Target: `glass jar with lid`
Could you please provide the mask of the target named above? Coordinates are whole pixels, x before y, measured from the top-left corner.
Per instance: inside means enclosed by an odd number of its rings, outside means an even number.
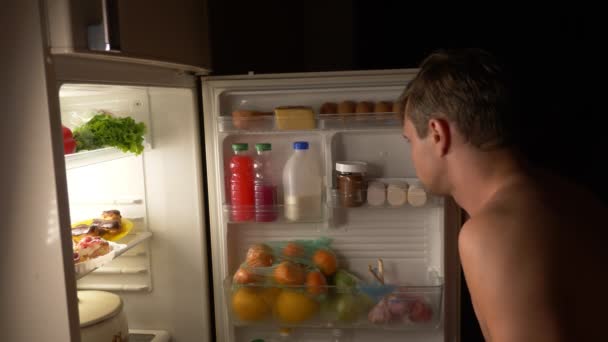
[[[365,193],[366,191],[366,183],[367,163],[359,161],[340,161],[336,163],[336,179],[338,200],[340,205],[346,207],[358,207],[365,203],[366,199]]]

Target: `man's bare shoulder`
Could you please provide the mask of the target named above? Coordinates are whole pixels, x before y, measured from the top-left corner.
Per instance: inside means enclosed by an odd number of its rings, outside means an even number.
[[[604,305],[608,305],[603,288],[608,284],[606,277],[597,272],[608,259],[608,254],[602,245],[606,239],[606,225],[603,221],[604,205],[580,188],[551,180],[535,183],[525,181],[514,185],[499,193],[480,210],[462,227],[459,237],[459,248],[462,264],[475,308],[487,339],[502,341],[552,341],[591,340],[600,333],[593,327],[598,325],[596,314],[588,315],[598,310],[596,306],[584,300],[574,300],[575,296],[583,291],[591,290]],[[566,318],[574,324],[562,324]]]

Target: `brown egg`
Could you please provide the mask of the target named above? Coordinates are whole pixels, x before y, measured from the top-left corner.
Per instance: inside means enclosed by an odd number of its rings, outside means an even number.
[[[392,112],[398,113],[400,114],[402,113],[404,108],[403,103],[404,102],[399,101],[395,101],[393,104],[392,108]]]
[[[374,105],[372,102],[366,101],[360,101],[362,102],[358,102],[355,111],[357,113],[372,113],[373,111]]]
[[[264,244],[257,244],[250,247],[247,253],[246,262],[249,267],[267,267],[272,265],[274,259],[273,256],[272,249],[268,246]]]
[[[391,112],[393,105],[392,103],[384,101],[380,101],[375,104],[374,111],[376,113],[382,113]]]
[[[288,261],[285,261],[278,265],[275,269],[273,273],[275,281],[279,284],[284,285],[300,285],[304,284],[305,280],[305,274],[304,270],[300,266]]]
[[[336,114],[338,110],[338,106],[336,103],[330,102],[325,102],[327,103],[323,103],[320,109],[320,114]]]
[[[338,106],[338,111],[337,109],[338,114],[345,114],[354,113],[355,111],[355,106],[356,108],[355,102],[351,101],[342,101]]]

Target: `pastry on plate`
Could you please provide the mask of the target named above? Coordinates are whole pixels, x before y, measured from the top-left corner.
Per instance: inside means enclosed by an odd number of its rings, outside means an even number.
[[[86,236],[79,241],[76,246],[78,255],[78,262],[82,262],[101,256],[108,254],[111,250],[109,243],[100,237]],[[76,260],[76,255],[74,255],[74,256]]]
[[[122,217],[119,210],[108,210],[102,212],[101,217],[93,220],[86,223],[82,223],[72,228],[72,235],[74,238],[81,239],[87,236],[94,236],[115,235],[121,232],[122,228]]]

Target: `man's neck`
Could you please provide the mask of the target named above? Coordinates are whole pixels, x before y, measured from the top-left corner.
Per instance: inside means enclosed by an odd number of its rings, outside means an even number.
[[[461,150],[458,155],[453,157],[454,168],[449,177],[452,185],[452,189],[451,194],[455,200],[470,216],[474,216],[502,189],[521,179],[524,174],[524,169],[522,165],[511,151],[505,150],[496,150],[484,152],[465,150]]]

